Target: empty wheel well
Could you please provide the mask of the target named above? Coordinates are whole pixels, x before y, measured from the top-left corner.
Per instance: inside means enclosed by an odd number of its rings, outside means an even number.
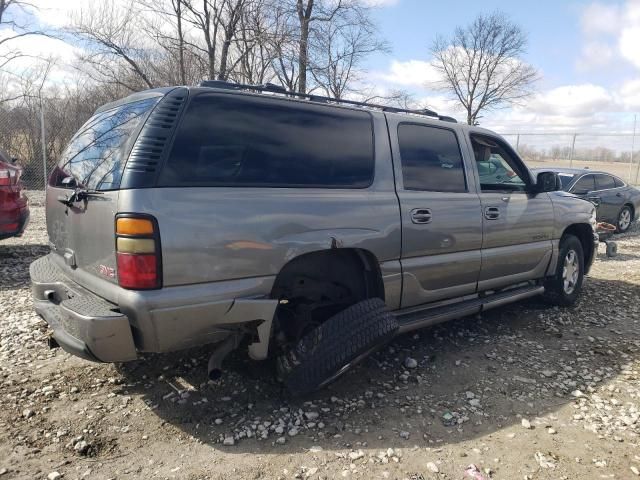
[[[276,278],[271,294],[272,298],[280,300],[273,332],[275,336],[280,336],[279,343],[296,341],[311,329],[337,313],[356,303],[369,298],[380,298],[384,300],[384,289],[379,264],[376,258],[371,252],[361,249],[347,249],[324,250],[301,255],[285,265]]]
[[[587,224],[575,224],[568,227],[563,233],[563,237],[570,234],[573,235],[579,239],[581,243],[583,248],[585,265],[587,264],[593,253],[594,246],[593,239],[593,230],[591,226]]]

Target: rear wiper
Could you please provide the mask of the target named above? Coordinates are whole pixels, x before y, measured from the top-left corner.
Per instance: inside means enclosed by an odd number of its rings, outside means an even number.
[[[69,196],[59,196],[58,201],[69,207],[73,205],[74,203],[85,200],[91,196],[98,195],[103,195],[104,192],[80,186],[76,186],[78,181],[73,177],[67,177],[62,180],[62,184],[69,187],[73,186],[75,187],[73,193]]]

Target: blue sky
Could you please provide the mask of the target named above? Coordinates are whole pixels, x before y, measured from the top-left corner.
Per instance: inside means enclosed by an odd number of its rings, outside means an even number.
[[[541,0],[530,2],[499,0],[472,1],[394,0],[362,0],[378,5],[374,12],[382,36],[388,40],[392,48],[391,54],[375,55],[367,63],[366,81],[383,92],[400,88],[412,93],[417,102],[427,105],[441,112],[462,118],[463,114],[443,92],[432,89],[436,78],[429,54],[429,46],[437,34],[450,35],[456,26],[469,24],[477,14],[501,10],[523,28],[529,37],[529,48],[524,60],[537,68],[541,75],[536,94],[522,105],[487,114],[481,121],[483,125],[505,132],[628,132],[632,130],[634,113],[640,112],[640,0],[561,1]],[[38,22],[54,28],[66,26],[72,13],[98,0],[33,0],[40,8]],[[60,65],[72,62],[78,51],[78,46],[57,40],[27,37],[22,48],[46,55],[52,54],[60,58]]]
[[[379,0],[380,4],[375,14],[382,34],[392,44],[392,54],[376,56],[369,61],[369,75],[388,87],[403,88],[434,108],[456,115],[456,106],[447,101],[442,94],[427,86],[430,77],[429,46],[437,34],[450,35],[456,26],[469,24],[478,14],[499,10],[505,13],[528,34],[529,46],[524,60],[537,68],[541,75],[536,95],[520,107],[494,112],[486,116],[482,123],[504,131],[611,131],[631,131],[634,113],[640,110],[640,0],[600,1],[563,1],[541,0],[534,3],[499,0],[481,2],[465,0],[452,2],[409,0]]]
[[[580,18],[583,8],[579,3],[548,0],[539,0],[535,3],[525,2],[503,1],[482,2],[465,0],[455,2],[455,8],[451,8],[452,2],[409,0],[402,0],[377,10],[375,15],[378,21],[383,36],[393,43],[393,56],[399,60],[428,59],[428,48],[435,35],[449,35],[456,26],[469,24],[479,14],[499,10],[505,13],[529,35],[529,52],[526,59],[561,82],[578,82],[580,75],[573,69],[567,69],[567,59],[575,57],[575,52],[580,50],[581,37]],[[385,59],[380,55],[371,63],[379,68],[384,65]]]

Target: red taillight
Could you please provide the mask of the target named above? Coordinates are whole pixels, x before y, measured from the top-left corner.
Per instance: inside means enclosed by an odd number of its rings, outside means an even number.
[[[119,285],[125,288],[132,289],[150,289],[159,287],[157,265],[157,255],[141,254],[117,253],[117,264]]]
[[[147,215],[133,214],[117,215],[116,222],[116,248],[118,283],[124,288],[131,289],[156,289],[161,287],[161,257],[159,233],[157,223],[154,218]]]
[[[9,169],[4,169],[0,168],[0,186],[8,186],[15,185],[17,177],[15,170]]]

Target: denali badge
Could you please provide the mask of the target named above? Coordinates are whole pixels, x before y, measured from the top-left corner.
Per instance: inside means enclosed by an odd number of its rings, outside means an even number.
[[[104,265],[99,265],[99,273],[104,276],[111,278],[115,278],[115,269],[111,267],[108,267]]]

